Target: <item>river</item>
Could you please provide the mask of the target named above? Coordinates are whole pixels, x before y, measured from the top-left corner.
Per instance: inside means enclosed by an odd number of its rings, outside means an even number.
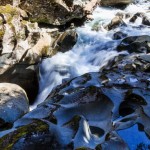
[[[65,80],[90,72],[97,72],[102,67],[111,59],[119,54],[116,50],[117,45],[119,44],[120,40],[113,40],[113,34],[120,31],[129,36],[138,35],[150,35],[150,27],[142,25],[142,18],[138,17],[136,21],[132,23],[128,20],[131,18],[123,18],[125,25],[121,26],[109,31],[105,30],[104,26],[110,22],[114,18],[117,13],[129,14],[132,16],[140,11],[150,17],[150,1],[142,0],[138,0],[133,4],[128,5],[125,9],[121,9],[108,7],[97,7],[93,14],[93,21],[88,22],[84,25],[76,29],[78,34],[78,40],[76,44],[72,49],[65,53],[60,52],[51,58],[44,59],[40,64],[39,75],[40,79],[39,80],[39,93],[36,100],[31,109],[34,109],[40,102],[44,101],[53,88],[60,84]],[[99,31],[94,31],[93,28],[95,26],[99,26]],[[124,51],[123,53],[128,53]]]

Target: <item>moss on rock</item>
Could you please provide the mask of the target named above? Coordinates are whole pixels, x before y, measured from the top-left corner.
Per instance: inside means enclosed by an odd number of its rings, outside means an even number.
[[[49,126],[45,123],[39,120],[37,120],[32,123],[25,126],[19,128],[13,132],[10,133],[1,138],[0,139],[0,149],[6,150],[10,150],[12,149],[14,144],[20,139],[25,136],[30,135],[36,133],[38,133],[43,132],[41,133],[48,132],[49,130]]]
[[[16,15],[18,14],[18,13],[17,9],[14,7],[8,4],[9,5],[4,6],[0,6],[0,13],[4,14],[7,13],[13,15],[11,16]]]

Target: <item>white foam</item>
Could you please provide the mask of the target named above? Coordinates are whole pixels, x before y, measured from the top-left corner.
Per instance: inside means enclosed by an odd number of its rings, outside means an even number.
[[[134,28],[135,26],[139,26],[141,23],[140,17],[135,23],[129,23],[129,20],[125,19],[124,20],[129,26],[120,27],[114,30],[108,32],[103,28],[97,32],[91,30],[94,23],[98,22],[101,27],[105,24],[109,23],[112,18],[114,17],[117,12],[131,13],[133,14],[139,12],[146,12],[148,8],[146,3],[144,1],[140,0],[140,2],[136,4],[132,4],[128,6],[125,10],[114,9],[110,8],[100,8],[100,7],[95,10],[93,14],[94,20],[85,24],[85,25],[77,29],[79,36],[77,44],[75,45],[73,49],[65,53],[57,53],[54,57],[43,60],[40,66],[40,82],[39,80],[40,88],[39,93],[37,97],[36,102],[31,108],[32,109],[36,107],[36,105],[40,103],[45,100],[48,95],[54,87],[62,83],[62,80],[66,78],[70,78],[81,75],[88,72],[95,72],[99,71],[100,67],[102,67],[111,59],[119,54],[115,49],[119,41],[112,41],[112,35],[118,31],[122,31],[127,34],[132,36],[135,35],[141,35],[150,34],[150,30],[148,27],[142,28]]]

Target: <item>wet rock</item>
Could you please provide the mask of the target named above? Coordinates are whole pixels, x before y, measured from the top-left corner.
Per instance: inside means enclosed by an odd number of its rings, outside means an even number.
[[[127,144],[126,145],[125,141],[123,141],[119,135],[117,133],[114,132],[110,133],[108,136],[107,134],[107,138],[106,142],[105,142],[102,144],[98,146],[97,145],[97,149],[110,150],[114,150],[118,149],[123,150],[129,150],[129,148]]]
[[[52,91],[44,102],[38,105],[36,109],[28,113],[18,120],[14,122],[13,127],[9,130],[0,132],[0,149],[12,149],[16,150],[35,149],[80,149],[85,149],[89,150],[96,149],[129,149],[131,145],[127,143],[120,131],[126,132],[129,129],[135,125],[139,127],[136,131],[137,135],[141,132],[146,136],[150,136],[150,111],[149,113],[150,105],[149,101],[150,97],[150,70],[149,53],[149,40],[149,36],[138,36],[128,37],[123,33],[118,32],[114,36],[115,40],[125,38],[121,42],[117,49],[120,51],[123,50],[127,50],[131,53],[130,55],[124,54],[115,57],[98,72],[88,73],[70,80],[66,80]],[[21,85],[27,91],[37,91],[31,85],[35,86],[37,82],[37,77],[35,73],[36,69],[35,65],[44,57],[51,56],[58,51],[64,52],[75,44],[77,36],[73,30],[68,30],[65,32],[61,32],[57,29],[49,30],[41,28],[37,24],[22,20],[24,25],[21,29],[24,32],[20,38],[16,38],[13,28],[9,25],[3,26],[3,24],[7,24],[9,15],[5,15],[5,21],[2,17],[3,22],[1,27],[2,31],[7,30],[5,37],[8,41],[4,45],[8,45],[10,49],[3,49],[3,44],[1,44],[1,68],[2,76],[0,76],[1,80],[9,80],[9,82],[14,82]],[[118,13],[116,16],[108,26],[110,30],[122,24],[122,19],[124,15]],[[65,0],[66,6],[63,7],[72,7],[74,0],[73,2]],[[136,148],[147,144],[146,142],[141,146],[140,143],[135,143]],[[4,118],[0,119],[0,124],[5,124]],[[23,46],[27,41],[29,49]],[[3,43],[3,35],[2,33],[1,43]],[[12,31],[8,37],[8,31]],[[61,21],[62,17],[58,22],[64,24]],[[13,125],[7,124],[9,128]],[[72,45],[65,45],[70,42]],[[45,44],[48,44],[45,49]],[[132,134],[133,130],[130,131]],[[45,6],[46,8],[50,6]]]
[[[99,23],[99,21],[98,21],[94,23],[92,27],[92,30],[95,31],[100,31],[101,27]]]
[[[144,13],[137,13],[133,15],[134,16],[130,18],[132,19],[128,20],[133,23],[135,22],[138,17],[143,17],[144,15]]]
[[[29,150],[42,148],[43,149],[49,150],[49,148],[56,149],[72,149],[72,146],[67,143],[71,143],[70,138],[74,137],[73,136],[73,133],[71,129],[67,129],[66,127],[59,127],[53,124],[48,122],[45,120],[32,120],[31,122],[21,127],[18,127],[17,131],[15,128],[14,128],[12,133],[7,134],[9,135],[3,136],[0,140],[0,147],[1,149],[6,148],[10,148],[14,150],[22,150],[29,149]],[[66,137],[63,137],[62,139],[62,134],[65,132]]]
[[[101,0],[101,5],[104,6],[120,6],[127,5],[133,2],[131,1],[133,0]]]
[[[130,13],[126,13],[125,16],[126,20],[127,19],[131,17],[131,14]]]
[[[132,52],[139,53],[149,53],[150,51],[150,44],[149,46],[150,41],[150,37],[148,35],[145,35],[141,36],[134,36],[128,37],[122,40],[118,47],[117,48],[118,51],[121,51],[126,50],[130,53],[134,53]]]
[[[25,136],[16,138],[17,143],[10,142],[12,147],[17,149],[19,147],[23,149],[31,147],[41,146],[47,149],[48,145],[44,140],[48,138],[50,143],[60,149],[66,148],[67,149],[78,149],[82,148],[87,149],[113,149],[129,149],[131,145],[128,145],[122,133],[129,129],[134,125],[140,126],[139,124],[143,126],[142,130],[138,131],[131,130],[130,132],[144,132],[148,135],[150,135],[150,130],[149,126],[150,120],[150,112],[149,114],[150,105],[149,101],[150,85],[149,81],[150,71],[147,69],[150,68],[149,58],[149,54],[135,54],[133,53],[129,55],[123,55],[117,56],[113,59],[111,64],[107,64],[100,72],[90,73],[66,81],[57,87],[49,94],[48,98],[35,109],[16,121],[12,129],[2,133],[0,135],[3,135],[1,139],[10,139],[10,135],[14,137],[15,135],[21,133],[20,128],[32,127],[35,120],[39,119],[48,125],[49,125],[49,131],[42,134],[36,134],[37,138],[27,131]],[[39,137],[45,142],[39,143]],[[135,143],[134,147],[139,147],[139,143]],[[51,137],[54,137],[55,141],[50,141]],[[0,145],[6,144],[2,140]],[[26,142],[30,140],[32,143]]]
[[[28,99],[25,92],[22,88],[17,85],[8,83],[0,83],[0,120],[1,118],[0,125],[0,130],[4,130],[2,129],[9,127],[9,125],[10,125],[25,114],[29,111],[29,108]]]
[[[14,134],[9,133],[9,139],[6,139],[8,138],[4,136],[4,137],[0,139],[0,147],[1,149],[5,148],[9,148],[19,150],[19,149],[23,150],[27,148],[30,149],[34,149],[38,148],[39,144],[42,148],[42,143],[48,146],[50,143],[51,139],[52,140],[50,135],[49,132],[48,125],[45,123],[41,121],[33,121],[35,122],[31,123],[30,124],[20,128],[19,127],[17,131],[13,131],[16,133]],[[43,138],[44,134],[45,135],[44,140]],[[43,140],[41,142],[41,137]],[[20,138],[19,142],[18,139],[18,138]],[[35,143],[34,147],[33,144],[33,143]],[[48,143],[49,141],[49,144]]]
[[[110,30],[114,29],[121,25],[125,25],[124,21],[123,20],[123,15],[121,14],[116,14],[116,15],[111,21],[105,28],[105,29]]]
[[[63,33],[61,34],[60,35],[56,41],[55,41],[54,45],[54,49],[61,52],[65,52],[69,50],[76,44],[78,36],[76,32],[72,30],[68,30]]]
[[[142,23],[143,25],[150,26],[150,19],[145,15],[147,14],[141,13],[140,12],[135,14],[134,13],[133,17],[131,17],[129,21],[133,23],[139,18],[141,18],[142,19]]]
[[[150,63],[150,54],[146,54],[148,55],[140,55],[139,58],[145,61]]]
[[[144,15],[142,22],[142,24],[149,26],[150,26],[150,18],[149,18],[145,16]]]
[[[113,61],[113,63],[112,61],[113,67],[112,65],[110,66],[118,69],[124,71],[129,71],[133,73],[137,72],[135,71],[147,72],[149,69],[150,65],[148,60],[149,56],[149,54],[130,54],[130,56],[127,55],[127,56],[116,57]],[[110,68],[109,64],[107,64],[106,70],[108,66],[109,69]]]
[[[128,36],[127,35],[127,34],[124,33],[120,31],[119,31],[115,33],[114,32],[113,39],[116,40],[122,39]]]

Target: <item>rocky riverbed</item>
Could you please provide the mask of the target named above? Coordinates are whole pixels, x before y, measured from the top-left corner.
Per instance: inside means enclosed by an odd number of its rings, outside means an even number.
[[[146,150],[150,149],[150,1],[146,0],[78,0],[55,0],[51,1],[47,0],[42,1],[38,0],[1,0],[0,3],[0,150],[36,150],[40,149],[49,150],[70,150],[74,149],[78,150],[82,149],[89,150]]]

